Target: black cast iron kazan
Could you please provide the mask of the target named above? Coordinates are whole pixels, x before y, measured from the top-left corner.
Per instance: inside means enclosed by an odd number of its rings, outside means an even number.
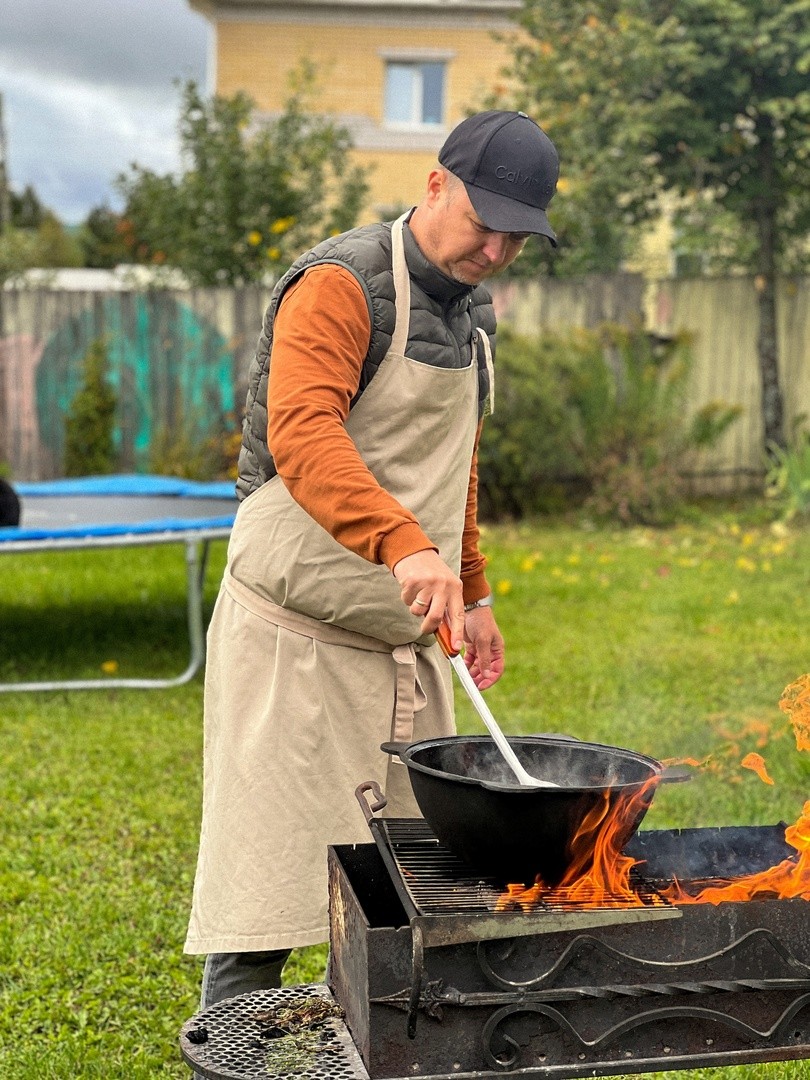
[[[383,749],[397,754],[407,767],[416,802],[438,839],[465,862],[471,863],[504,882],[532,884],[538,875],[550,887],[559,884],[571,862],[571,844],[589,815],[607,806],[598,828],[577,843],[586,850],[585,868],[599,833],[614,817],[623,817],[614,841],[617,853],[638,829],[660,782],[688,779],[688,774],[667,769],[660,761],[633,751],[564,737],[538,735],[510,738],[510,744],[529,774],[561,786],[531,788],[518,785],[492,740],[485,736],[436,738],[409,745],[384,743]]]

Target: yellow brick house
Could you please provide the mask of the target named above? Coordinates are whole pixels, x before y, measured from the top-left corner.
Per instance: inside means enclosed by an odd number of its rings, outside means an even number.
[[[418,201],[438,150],[450,130],[471,111],[480,108],[488,95],[505,91],[509,84],[504,72],[511,58],[508,42],[519,34],[513,17],[522,7],[518,0],[300,0],[189,0],[190,6],[208,19],[214,30],[209,89],[227,97],[242,89],[254,100],[261,114],[278,115],[289,92],[289,79],[304,60],[313,65],[316,74],[318,111],[332,116],[350,132],[358,162],[369,167],[370,194],[362,220],[378,220]]]

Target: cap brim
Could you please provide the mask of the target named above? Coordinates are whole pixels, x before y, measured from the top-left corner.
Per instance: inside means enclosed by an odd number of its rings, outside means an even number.
[[[546,236],[551,242],[553,246],[557,247],[557,238],[548,221],[545,211],[539,208],[484,189],[465,182],[465,187],[476,214],[489,229],[500,232],[521,232]]]

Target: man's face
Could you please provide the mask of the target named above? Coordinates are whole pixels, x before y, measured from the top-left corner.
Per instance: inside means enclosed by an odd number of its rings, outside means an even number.
[[[463,184],[437,169],[430,177],[424,215],[419,222],[419,210],[411,221],[417,240],[430,261],[451,278],[463,284],[475,286],[511,264],[520,252],[530,234],[497,232],[487,228],[475,212]]]

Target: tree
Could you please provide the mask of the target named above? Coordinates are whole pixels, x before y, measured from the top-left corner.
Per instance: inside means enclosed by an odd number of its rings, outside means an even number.
[[[37,240],[38,266],[45,268],[79,267],[83,265],[83,256],[78,241],[53,212],[46,210],[35,232]]]
[[[253,101],[243,93],[203,100],[194,82],[185,84],[179,128],[183,166],[181,177],[159,176],[136,165],[118,183],[127,203],[122,218],[123,235],[136,261],[171,265],[181,270],[192,283],[203,285],[231,285],[263,280],[277,272],[299,252],[324,235],[340,232],[354,224],[367,188],[360,169],[349,164],[349,135],[330,121],[306,111],[313,84],[310,70],[302,69],[281,115],[272,121],[259,121]]]
[[[51,211],[43,209],[36,227],[19,227],[11,224],[0,232],[0,281],[13,280],[32,268],[47,269],[82,266],[83,259],[78,243]]]
[[[732,245],[737,264],[756,274],[760,322],[758,345],[765,447],[786,445],[776,337],[776,275],[802,267],[810,218],[810,0],[545,0],[525,0],[519,21],[528,38],[515,49],[515,70],[526,91],[519,104],[541,118],[559,147],[569,188],[561,194],[561,255],[582,243],[599,270],[598,248],[617,262],[634,228],[660,213],[663,192],[680,195],[685,216],[698,224],[705,244],[719,253],[733,223],[736,236],[749,241]]]
[[[33,187],[29,184],[19,193],[8,187],[5,193],[8,205],[8,216],[0,228],[0,281],[12,280],[32,268],[52,269],[62,267],[73,267],[82,265],[82,254],[76,241],[57,216],[42,203]]]
[[[124,240],[121,216],[103,204],[91,210],[81,228],[79,238],[85,265],[92,268],[111,269],[128,259],[130,254]]]
[[[81,384],[71,404],[65,419],[65,445],[64,472],[67,477],[108,474],[115,472],[116,456],[114,437],[114,423],[118,399],[108,379],[109,362],[106,345],[102,339],[96,339],[91,344],[84,358]]]
[[[17,228],[28,229],[36,229],[41,225],[48,212],[41,202],[32,185],[26,185],[22,193],[18,194],[12,190],[9,192],[10,204],[10,223]]]

